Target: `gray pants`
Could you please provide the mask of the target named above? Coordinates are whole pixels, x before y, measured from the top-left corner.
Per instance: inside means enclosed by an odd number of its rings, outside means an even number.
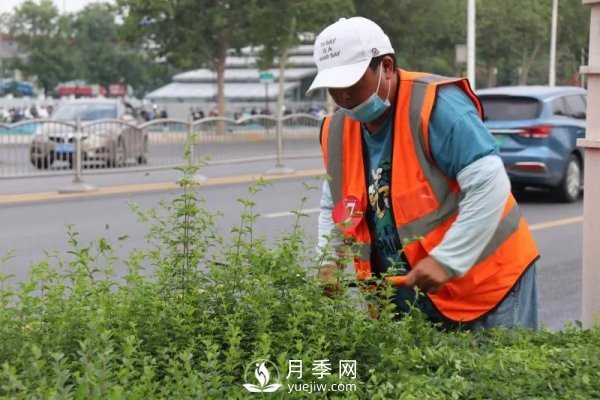
[[[472,330],[490,328],[498,326],[510,328],[514,328],[518,327],[539,330],[537,277],[536,266],[534,263],[519,280],[507,296],[494,311],[483,318],[466,326]]]

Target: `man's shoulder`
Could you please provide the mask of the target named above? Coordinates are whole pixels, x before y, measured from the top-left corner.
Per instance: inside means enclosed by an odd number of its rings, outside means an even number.
[[[441,99],[443,101],[451,101],[449,102],[458,101],[463,101],[470,104],[472,102],[466,92],[456,84],[454,82],[452,83],[444,84],[439,87],[437,93],[438,99]]]
[[[441,116],[458,118],[468,112],[476,112],[476,108],[467,93],[457,85],[453,84],[446,84],[440,86],[437,91],[435,106],[432,114],[437,114]]]

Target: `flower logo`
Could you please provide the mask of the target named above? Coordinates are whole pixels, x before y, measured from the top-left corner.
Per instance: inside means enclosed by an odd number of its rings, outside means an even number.
[[[279,389],[283,385],[276,383],[269,385],[269,383],[271,376],[269,369],[270,368],[274,369],[276,373],[277,377],[276,381],[279,381],[279,372],[276,366],[270,361],[261,359],[253,362],[246,368],[245,375],[245,380],[248,381],[247,374],[249,367],[254,366],[254,375],[259,384],[258,386],[253,384],[246,383],[242,385],[250,392],[274,392]],[[268,364],[269,368],[265,365]]]

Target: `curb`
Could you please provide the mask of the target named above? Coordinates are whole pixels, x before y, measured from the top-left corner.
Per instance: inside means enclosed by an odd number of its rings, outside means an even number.
[[[96,191],[91,192],[79,193],[60,194],[57,192],[42,192],[18,194],[6,195],[0,195],[0,205],[15,204],[32,203],[44,201],[58,201],[83,198],[106,196],[129,193],[142,193],[182,189],[177,182],[161,182],[156,183],[112,186],[100,188]],[[315,169],[300,170],[290,174],[274,175],[267,175],[263,174],[208,178],[206,182],[200,183],[198,187],[214,186],[245,183],[249,183],[261,179],[269,181],[304,178],[309,177],[317,177],[325,174],[325,170],[321,168]]]

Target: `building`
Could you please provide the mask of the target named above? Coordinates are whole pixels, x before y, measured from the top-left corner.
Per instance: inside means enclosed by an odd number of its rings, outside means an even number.
[[[266,71],[260,71],[256,65],[258,55],[254,49],[248,47],[241,50],[241,54],[230,53],[226,60],[225,79],[225,90],[226,108],[229,114],[251,109],[273,111],[279,95],[279,70],[277,66]],[[169,110],[169,115],[176,117],[185,117],[190,107],[201,107],[206,114],[217,105],[217,73],[205,67],[175,75],[172,82],[147,94],[146,99]],[[316,75],[317,71],[313,58],[313,45],[300,45],[290,49],[285,75],[285,100],[286,108],[295,111],[305,110],[312,106],[325,106],[325,91],[320,91],[307,98],[305,94]],[[261,81],[261,73],[263,73],[263,79],[273,77],[271,82]]]
[[[7,79],[11,79],[20,80],[21,77],[18,71],[13,70],[9,70],[8,65],[10,60],[23,56],[19,52],[17,40],[14,37],[0,32],[0,81]]]

